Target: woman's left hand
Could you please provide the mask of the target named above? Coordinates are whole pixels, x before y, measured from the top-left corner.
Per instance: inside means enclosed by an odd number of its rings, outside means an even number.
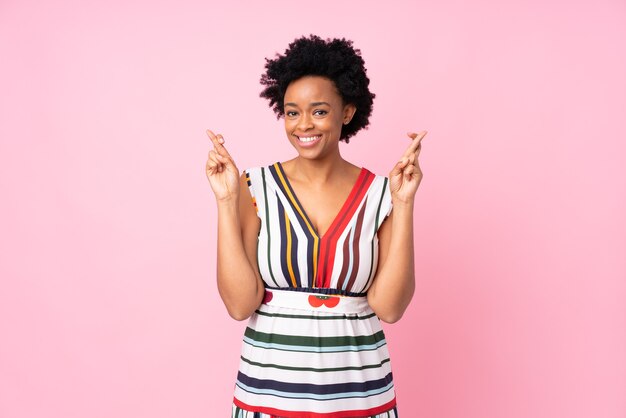
[[[421,141],[428,131],[423,131],[419,133],[406,133],[412,140],[411,144],[404,153],[402,157],[389,174],[390,188],[393,201],[405,203],[412,203],[414,199],[415,194],[423,176],[418,163],[418,158],[421,148]]]

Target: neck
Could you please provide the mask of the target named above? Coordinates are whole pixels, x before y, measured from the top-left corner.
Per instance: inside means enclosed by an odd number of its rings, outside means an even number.
[[[324,184],[329,182],[344,174],[348,168],[349,164],[343,159],[339,153],[335,153],[322,159],[317,159],[313,160],[300,157],[296,157],[293,161],[294,174],[296,175],[298,180],[312,184]]]

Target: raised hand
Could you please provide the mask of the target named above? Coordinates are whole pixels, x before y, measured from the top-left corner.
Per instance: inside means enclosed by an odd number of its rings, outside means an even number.
[[[239,171],[230,155],[224,146],[224,139],[221,134],[215,135],[212,131],[207,129],[207,133],[213,144],[213,148],[209,153],[206,165],[206,174],[217,200],[225,200],[238,198],[239,188]]]
[[[410,132],[406,134],[411,138],[412,142],[389,174],[390,188],[393,200],[406,203],[412,202],[422,178],[422,174],[418,162],[418,156],[421,150],[421,141],[428,131],[423,131],[418,134]]]

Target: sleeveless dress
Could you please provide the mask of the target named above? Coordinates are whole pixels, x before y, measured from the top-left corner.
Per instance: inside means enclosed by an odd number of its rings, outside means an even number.
[[[294,192],[280,162],[244,170],[257,215],[261,221],[257,250],[258,267],[265,287],[265,296],[261,305],[249,319],[243,339],[239,369],[235,386],[231,418],[262,418],[287,417],[300,418],[397,417],[396,400],[389,355],[380,321],[367,302],[366,293],[376,273],[378,261],[378,228],[391,211],[392,203],[387,177],[374,174],[363,167],[348,197],[326,233],[320,237]]]

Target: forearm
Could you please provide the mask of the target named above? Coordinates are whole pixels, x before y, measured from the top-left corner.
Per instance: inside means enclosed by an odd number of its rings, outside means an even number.
[[[389,249],[384,264],[379,269],[371,287],[368,291],[368,302],[379,318],[386,322],[395,322],[400,319],[412,299],[415,287],[414,266],[413,208],[413,203],[394,203]]]
[[[246,254],[241,229],[241,224],[236,199],[235,202],[218,202],[217,260],[217,279],[219,293],[231,317],[238,320],[243,320],[251,315],[260,303],[263,290],[259,285],[259,281]]]

